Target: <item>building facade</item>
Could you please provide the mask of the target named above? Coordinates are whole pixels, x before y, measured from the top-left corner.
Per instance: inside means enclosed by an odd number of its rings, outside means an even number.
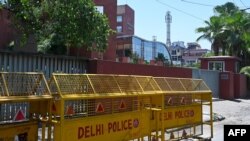
[[[187,43],[187,49],[185,46],[183,41],[179,41],[177,42],[173,42],[169,49],[172,59],[173,65],[178,66],[182,66],[193,67],[195,64],[200,63],[199,57],[200,58],[202,57],[209,52],[209,50],[207,49],[202,49],[200,45],[198,43],[194,42]]]
[[[70,54],[73,55],[82,56],[86,57],[90,59],[97,59],[106,60],[115,61],[116,47],[116,34],[111,34],[108,40],[108,46],[105,52],[103,53],[91,51],[87,51],[86,49],[72,48],[71,49]],[[95,3],[97,11],[106,15],[108,19],[109,24],[111,29],[115,31],[116,29],[117,21],[116,23],[117,4],[117,0],[93,0],[94,4]]]
[[[183,55],[184,65],[187,66],[191,66],[191,67],[198,63],[200,63],[199,57],[200,58],[202,57],[210,51],[207,49],[202,49],[200,45],[198,43],[194,42],[189,42],[191,43],[187,43],[187,50],[184,51]]]
[[[9,26],[11,26],[10,14],[7,9],[2,8],[1,10],[0,8],[0,49],[4,49],[13,39],[14,34],[13,29]]]
[[[87,49],[81,48],[76,48],[72,47],[70,50],[69,55],[76,56],[81,56],[86,57],[92,59],[98,58],[99,59],[110,60],[115,61],[116,56],[116,34],[112,34],[109,38],[108,41],[108,45],[107,50],[103,53],[93,52],[85,50]],[[4,8],[0,10],[0,49],[2,50],[6,50],[6,48],[11,41],[15,41],[15,47],[16,45],[16,41],[18,41],[18,35],[15,35],[15,30],[11,27],[10,12]],[[111,29],[115,31],[116,29],[117,21],[116,23],[117,7],[117,0],[93,0],[96,6],[96,9],[107,16],[109,24]],[[15,49],[18,51],[25,52],[29,52],[32,50],[37,51],[37,46],[34,39],[31,36],[31,39],[29,39],[28,44],[24,46],[26,47]]]
[[[126,35],[128,36],[118,36],[117,39],[117,46],[116,53],[117,61],[122,62],[131,63],[137,61],[139,61],[139,63],[147,64],[151,64],[153,61],[160,60],[164,63],[162,64],[171,64],[171,58],[168,50],[165,44],[157,41],[149,41],[136,36]]]
[[[117,8],[117,25],[116,27],[117,35],[134,35],[134,20],[135,16],[134,16],[135,14],[133,13],[135,13],[133,9],[127,5],[118,5]]]
[[[202,57],[209,52],[209,50],[207,49],[187,49],[183,54],[183,59],[185,66],[192,66],[197,63],[200,63],[199,57],[200,58]]]
[[[183,54],[186,49],[183,41],[176,41],[178,42],[173,42],[171,46],[169,47],[169,51],[171,55],[172,59],[172,61],[173,65],[178,66],[182,66],[183,64],[183,57],[182,59]]]

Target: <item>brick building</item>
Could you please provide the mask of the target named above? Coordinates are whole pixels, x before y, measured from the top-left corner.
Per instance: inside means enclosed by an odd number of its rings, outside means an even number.
[[[14,33],[11,27],[9,26],[11,25],[10,14],[7,9],[2,8],[4,9],[0,9],[0,48],[1,50],[5,49],[5,48],[11,41],[12,39],[13,41]]]
[[[116,30],[118,35],[134,35],[134,10],[130,7],[127,5],[120,5],[118,6],[117,7],[117,23]]]
[[[86,51],[85,49],[73,48],[71,50],[71,55],[75,55],[84,56],[91,59],[99,59],[115,61],[116,57],[115,55],[116,53],[116,34],[114,34],[110,36],[108,42],[108,46],[107,50],[103,53],[101,53]],[[115,31],[117,23],[116,20],[117,13],[116,15],[117,9],[117,0],[94,0],[94,2],[98,11],[104,14],[108,17],[109,24],[111,29]]]
[[[114,30],[116,30],[116,26],[117,24],[116,20],[117,4],[117,0],[94,0],[95,5],[96,3],[97,9],[99,6],[102,10],[103,8],[103,12],[108,18],[109,24],[111,29]],[[115,61],[116,55],[115,57],[116,51],[116,34],[114,34],[110,36],[108,42],[108,47],[106,51],[103,55],[103,60],[110,60]],[[92,58],[96,56],[94,56],[89,57]]]
[[[202,49],[200,45],[198,43],[194,42],[189,42],[191,43],[187,43],[187,50],[184,51],[183,56],[184,64],[187,66],[193,66],[195,64],[200,62],[199,58],[200,58],[205,55],[205,54],[209,52],[209,50],[207,49]]]
[[[17,41],[18,36],[13,34],[15,34],[13,28],[12,29],[10,25],[11,25],[10,14],[7,9],[4,9],[0,10],[0,49],[2,50],[6,50],[6,46],[13,40]],[[86,51],[85,49],[79,48],[71,48],[70,51],[70,55],[74,55],[83,56],[92,59],[96,58],[115,61],[116,43],[116,34],[114,34],[109,37],[107,50],[103,54],[101,53]],[[116,20],[117,6],[117,0],[93,0],[96,5],[97,10],[102,13],[106,15],[108,18],[109,24],[112,30],[116,30],[116,26],[117,24]],[[36,44],[34,43],[34,39],[31,38],[28,42],[28,44],[24,47],[26,48],[17,48],[16,51],[26,52],[30,52],[31,50],[36,51]],[[16,47],[16,42],[15,45]]]

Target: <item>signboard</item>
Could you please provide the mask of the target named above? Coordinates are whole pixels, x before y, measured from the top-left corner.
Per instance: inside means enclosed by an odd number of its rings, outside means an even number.
[[[220,76],[222,80],[228,80],[229,78],[229,74],[221,74],[221,76]]]

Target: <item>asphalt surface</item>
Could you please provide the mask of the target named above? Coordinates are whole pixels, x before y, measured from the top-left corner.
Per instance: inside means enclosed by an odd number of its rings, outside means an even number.
[[[226,119],[219,120],[215,120],[214,123],[214,130],[213,135],[214,133],[214,139],[213,137],[212,141],[223,141],[224,139],[224,125],[249,125],[250,123],[250,99],[243,99],[227,100],[217,99],[213,99],[213,113],[215,113],[221,117],[223,117]],[[205,134],[207,134],[210,132],[205,130]]]

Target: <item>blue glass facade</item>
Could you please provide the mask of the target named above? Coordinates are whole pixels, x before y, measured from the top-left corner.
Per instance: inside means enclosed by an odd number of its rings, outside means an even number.
[[[118,37],[117,53],[117,57],[131,57],[131,54],[138,56],[139,58],[144,60],[148,62],[150,62],[150,60],[155,60],[158,58],[164,58],[165,61],[169,63],[171,63],[171,59],[169,51],[167,49],[166,45],[160,42],[154,41],[148,41],[140,38],[136,36],[127,36],[125,37]],[[125,44],[126,46],[130,46],[132,48],[125,48]],[[121,52],[130,52],[130,54],[123,53]],[[121,41],[122,39],[122,43]]]

